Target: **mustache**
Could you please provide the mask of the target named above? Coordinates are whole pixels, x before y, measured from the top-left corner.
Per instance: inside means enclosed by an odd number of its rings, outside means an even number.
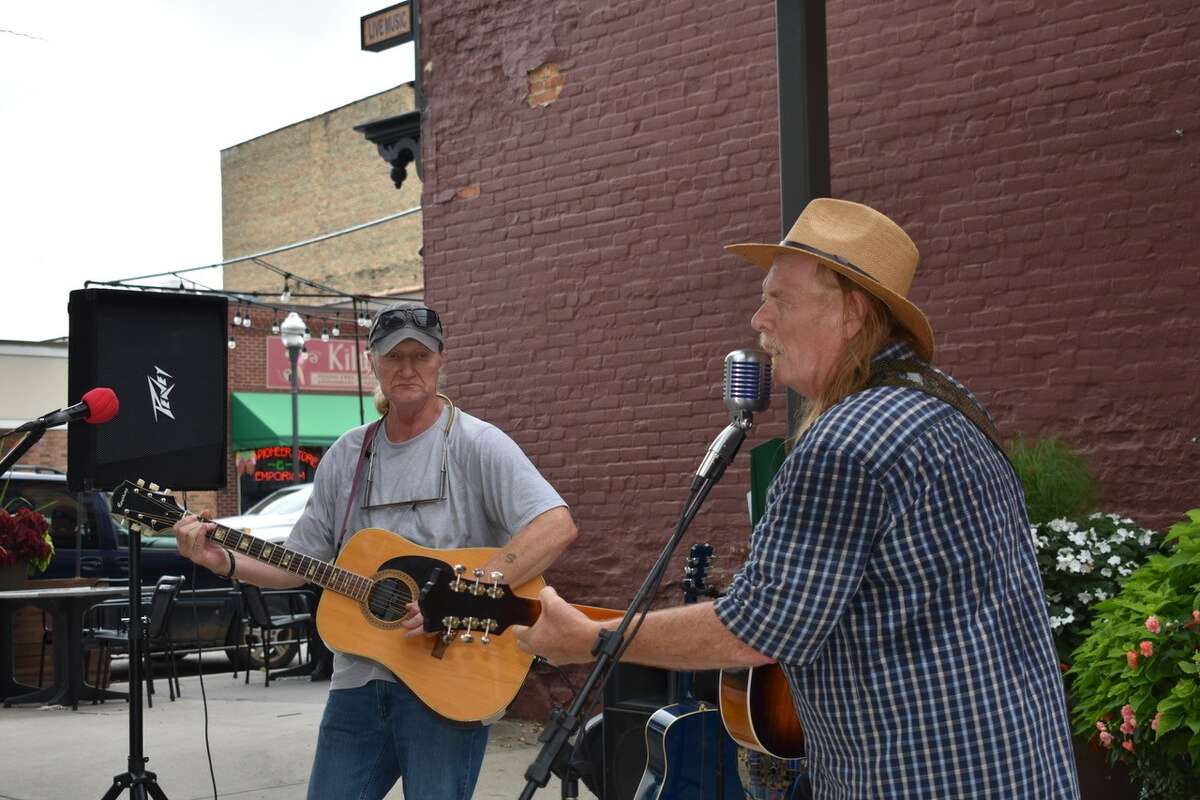
[[[776,340],[770,337],[766,333],[761,333],[758,338],[758,345],[763,350],[773,354],[781,350]]]

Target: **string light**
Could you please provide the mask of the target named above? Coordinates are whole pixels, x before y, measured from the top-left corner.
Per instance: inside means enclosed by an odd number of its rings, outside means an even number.
[[[251,319],[249,310],[248,309],[245,315],[242,320],[242,326],[246,328],[251,328]]]
[[[231,334],[228,339],[227,346],[229,350],[234,350],[236,347],[236,342],[233,336]]]
[[[328,342],[330,338],[328,331],[323,327],[320,339],[324,342]]]
[[[340,334],[340,329],[337,322],[335,322],[331,330],[331,335],[336,339]]]
[[[286,303],[290,302],[291,298],[291,293],[288,278],[286,275],[284,281],[284,287],[280,297],[281,302]]]
[[[234,326],[242,326],[242,318],[241,313],[239,308],[235,313],[232,321]]]

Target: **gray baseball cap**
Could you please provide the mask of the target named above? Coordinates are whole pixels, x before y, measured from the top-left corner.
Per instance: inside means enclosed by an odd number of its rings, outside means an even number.
[[[443,328],[439,317],[436,312],[420,303],[408,302],[389,304],[374,317],[368,336],[368,344],[371,350],[378,355],[386,354],[401,342],[407,339],[415,340],[433,352],[441,352],[444,347]]]

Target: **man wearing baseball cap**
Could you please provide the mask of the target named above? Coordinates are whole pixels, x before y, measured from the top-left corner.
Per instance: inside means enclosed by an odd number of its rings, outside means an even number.
[[[382,420],[350,430],[336,441],[319,462],[311,500],[287,540],[288,547],[324,561],[333,561],[350,535],[366,527],[393,531],[424,547],[438,549],[473,547],[499,548],[482,573],[502,572],[504,584],[518,585],[541,574],[573,540],[577,532],[565,503],[513,441],[496,427],[458,409],[437,388],[446,357],[443,325],[436,311],[419,303],[396,303],[378,312],[368,333],[369,361],[379,383],[374,398]],[[400,778],[405,796],[425,800],[468,800],[473,793],[487,741],[488,727],[454,724],[432,712],[386,668],[366,658],[336,652],[329,696],[322,721],[308,788],[309,800],[383,798]],[[189,516],[176,527],[181,552],[219,573],[264,586],[285,588],[301,583],[293,574],[263,563],[233,556],[203,537],[208,524]],[[415,603],[403,625],[418,636],[423,620]]]
[[[807,399],[791,450],[768,490],[767,507],[751,538],[749,556],[721,599],[649,613],[624,659],[673,670],[780,665],[805,737],[812,796],[822,800],[897,798],[983,798],[1073,800],[1079,793],[1061,680],[1021,486],[987,414],[962,386],[929,364],[935,348],[933,328],[907,295],[919,261],[917,248],[903,230],[885,215],[856,202],[814,199],[779,244],[738,244],[726,248],[764,270],[761,305],[750,321],[773,360],[773,378]],[[587,661],[602,624],[585,618],[548,587],[541,594],[543,612],[536,625],[516,631],[523,648],[559,663]]]

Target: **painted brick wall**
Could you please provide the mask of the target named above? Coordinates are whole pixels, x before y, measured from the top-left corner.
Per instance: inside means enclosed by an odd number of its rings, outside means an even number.
[[[779,239],[774,2],[583,3],[566,0],[445,0],[423,12],[426,87],[424,219],[427,298],[446,315],[449,328],[448,390],[463,407],[507,429],[570,502],[583,533],[579,546],[548,576],[569,598],[607,605],[627,600],[674,524],[692,470],[725,420],[719,378],[723,354],[753,341],[747,322],[756,305],[758,274],[721,251],[725,242]],[[1173,1],[1135,7],[1109,0],[952,6],[930,0],[862,6],[842,0],[828,5],[833,194],[879,207],[909,229],[924,256],[912,297],[928,311],[940,341],[939,363],[975,389],[1007,435],[1059,435],[1086,453],[1103,483],[1105,507],[1160,526],[1200,503],[1196,290],[1200,288],[1195,194],[1200,117],[1200,5]],[[741,560],[747,535],[744,456],[711,497],[689,537],[715,542],[717,583]],[[783,433],[781,391],[751,441]]]
[[[1200,318],[1194,307],[1200,284],[1196,192],[1200,171],[1200,7],[1193,3],[1020,2],[948,7],[928,0],[864,11],[848,1],[829,4],[830,107],[834,192],[876,204],[904,224],[923,250],[923,268],[913,291],[940,335],[940,361],[978,391],[1007,434],[1060,435],[1085,453],[1101,480],[1106,507],[1161,526],[1200,504],[1199,446]]]

